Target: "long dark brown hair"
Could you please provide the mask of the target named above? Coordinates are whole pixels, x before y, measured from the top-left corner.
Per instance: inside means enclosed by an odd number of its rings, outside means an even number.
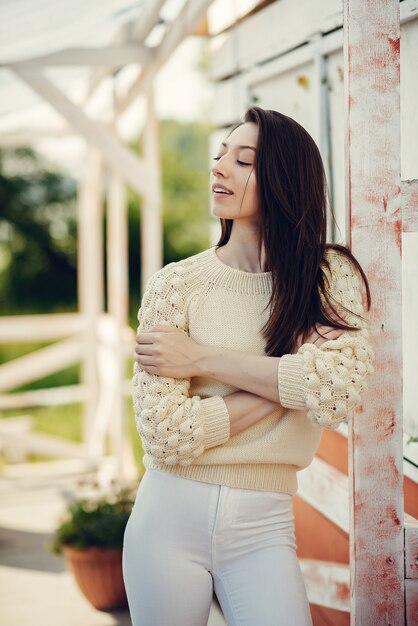
[[[266,261],[264,271],[272,271],[272,290],[269,302],[270,316],[263,329],[263,335],[266,339],[265,353],[270,356],[279,356],[293,352],[299,335],[306,339],[312,328],[322,324],[345,330],[359,330],[345,322],[330,294],[327,277],[323,269],[324,265],[329,267],[325,253],[327,249],[334,249],[347,257],[359,271],[365,285],[368,310],[371,302],[368,280],[362,268],[349,249],[341,245],[326,243],[327,223],[326,207],[327,195],[327,183],[321,154],[314,140],[306,130],[293,119],[277,111],[253,107],[246,112],[243,120],[230,131],[247,122],[254,122],[258,127],[255,169],[257,181],[260,213],[260,230],[259,257],[264,246]],[[221,218],[221,235],[217,245],[222,246],[228,242],[232,229],[233,220]],[[321,293],[325,301],[321,302]]]

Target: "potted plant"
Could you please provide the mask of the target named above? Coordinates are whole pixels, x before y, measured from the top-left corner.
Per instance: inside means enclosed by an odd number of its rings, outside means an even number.
[[[55,532],[51,548],[54,553],[59,554],[63,553],[81,591],[95,608],[101,610],[111,610],[125,606],[127,602],[122,573],[122,552],[124,531],[133,505],[133,500],[127,491],[121,491],[106,498],[88,499],[79,499],[69,505]]]

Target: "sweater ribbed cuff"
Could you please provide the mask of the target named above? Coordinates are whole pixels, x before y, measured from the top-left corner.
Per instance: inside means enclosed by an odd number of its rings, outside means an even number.
[[[230,420],[228,411],[225,402],[221,396],[215,396],[201,400],[204,410],[205,449],[220,445],[226,442],[230,437]]]
[[[280,357],[278,369],[278,381],[279,397],[281,405],[286,408],[297,409],[302,409],[306,408],[305,393],[306,384],[304,380],[303,361],[302,355],[298,354],[288,354]]]

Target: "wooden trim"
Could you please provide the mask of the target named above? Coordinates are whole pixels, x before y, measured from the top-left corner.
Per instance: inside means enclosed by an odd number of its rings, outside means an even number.
[[[409,516],[405,516],[404,528],[405,536],[405,579],[418,579],[418,520],[414,519]]]
[[[418,180],[405,180],[401,182],[402,217],[402,228],[403,232],[418,232]]]
[[[80,360],[82,352],[81,338],[76,336],[38,350],[13,360],[0,366],[0,390],[5,391],[18,387],[70,366]]]
[[[300,564],[308,596],[309,602],[322,606],[343,611],[350,611],[350,570],[349,565],[342,564],[309,559],[299,559]]]
[[[297,495],[307,503],[318,511],[335,524],[339,528],[348,533],[349,525],[348,502],[348,477],[327,463],[315,456],[310,466],[304,470],[298,472],[298,490]]]
[[[61,313],[57,314],[52,313],[48,314],[22,315],[0,317],[0,343],[7,343],[41,341],[47,341],[73,335],[82,331],[84,323],[83,316],[79,313]]]
[[[418,579],[406,579],[405,582],[405,595],[406,617],[406,626],[418,626]]]
[[[78,47],[62,49],[45,55],[24,59],[10,63],[0,63],[4,67],[13,68],[15,64],[25,69],[41,69],[45,67],[70,66],[84,65],[101,67],[106,66],[113,68],[132,63],[137,63],[143,65],[152,62],[154,55],[153,50],[140,44],[126,44],[122,45],[114,45],[91,48],[92,47]]]

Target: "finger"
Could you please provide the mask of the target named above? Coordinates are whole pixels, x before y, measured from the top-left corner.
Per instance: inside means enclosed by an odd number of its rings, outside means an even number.
[[[154,343],[156,339],[156,334],[150,331],[140,331],[136,336],[136,343],[143,344],[147,344]]]
[[[149,355],[153,354],[153,351],[152,344],[136,344],[134,351],[137,355]]]
[[[142,366],[146,367],[150,367],[151,366],[156,367],[154,359],[155,358],[150,356],[144,355],[140,355],[136,354],[135,357],[135,361]]]
[[[161,325],[156,325],[149,330],[152,332],[175,332],[178,330],[177,328],[173,326]]]

